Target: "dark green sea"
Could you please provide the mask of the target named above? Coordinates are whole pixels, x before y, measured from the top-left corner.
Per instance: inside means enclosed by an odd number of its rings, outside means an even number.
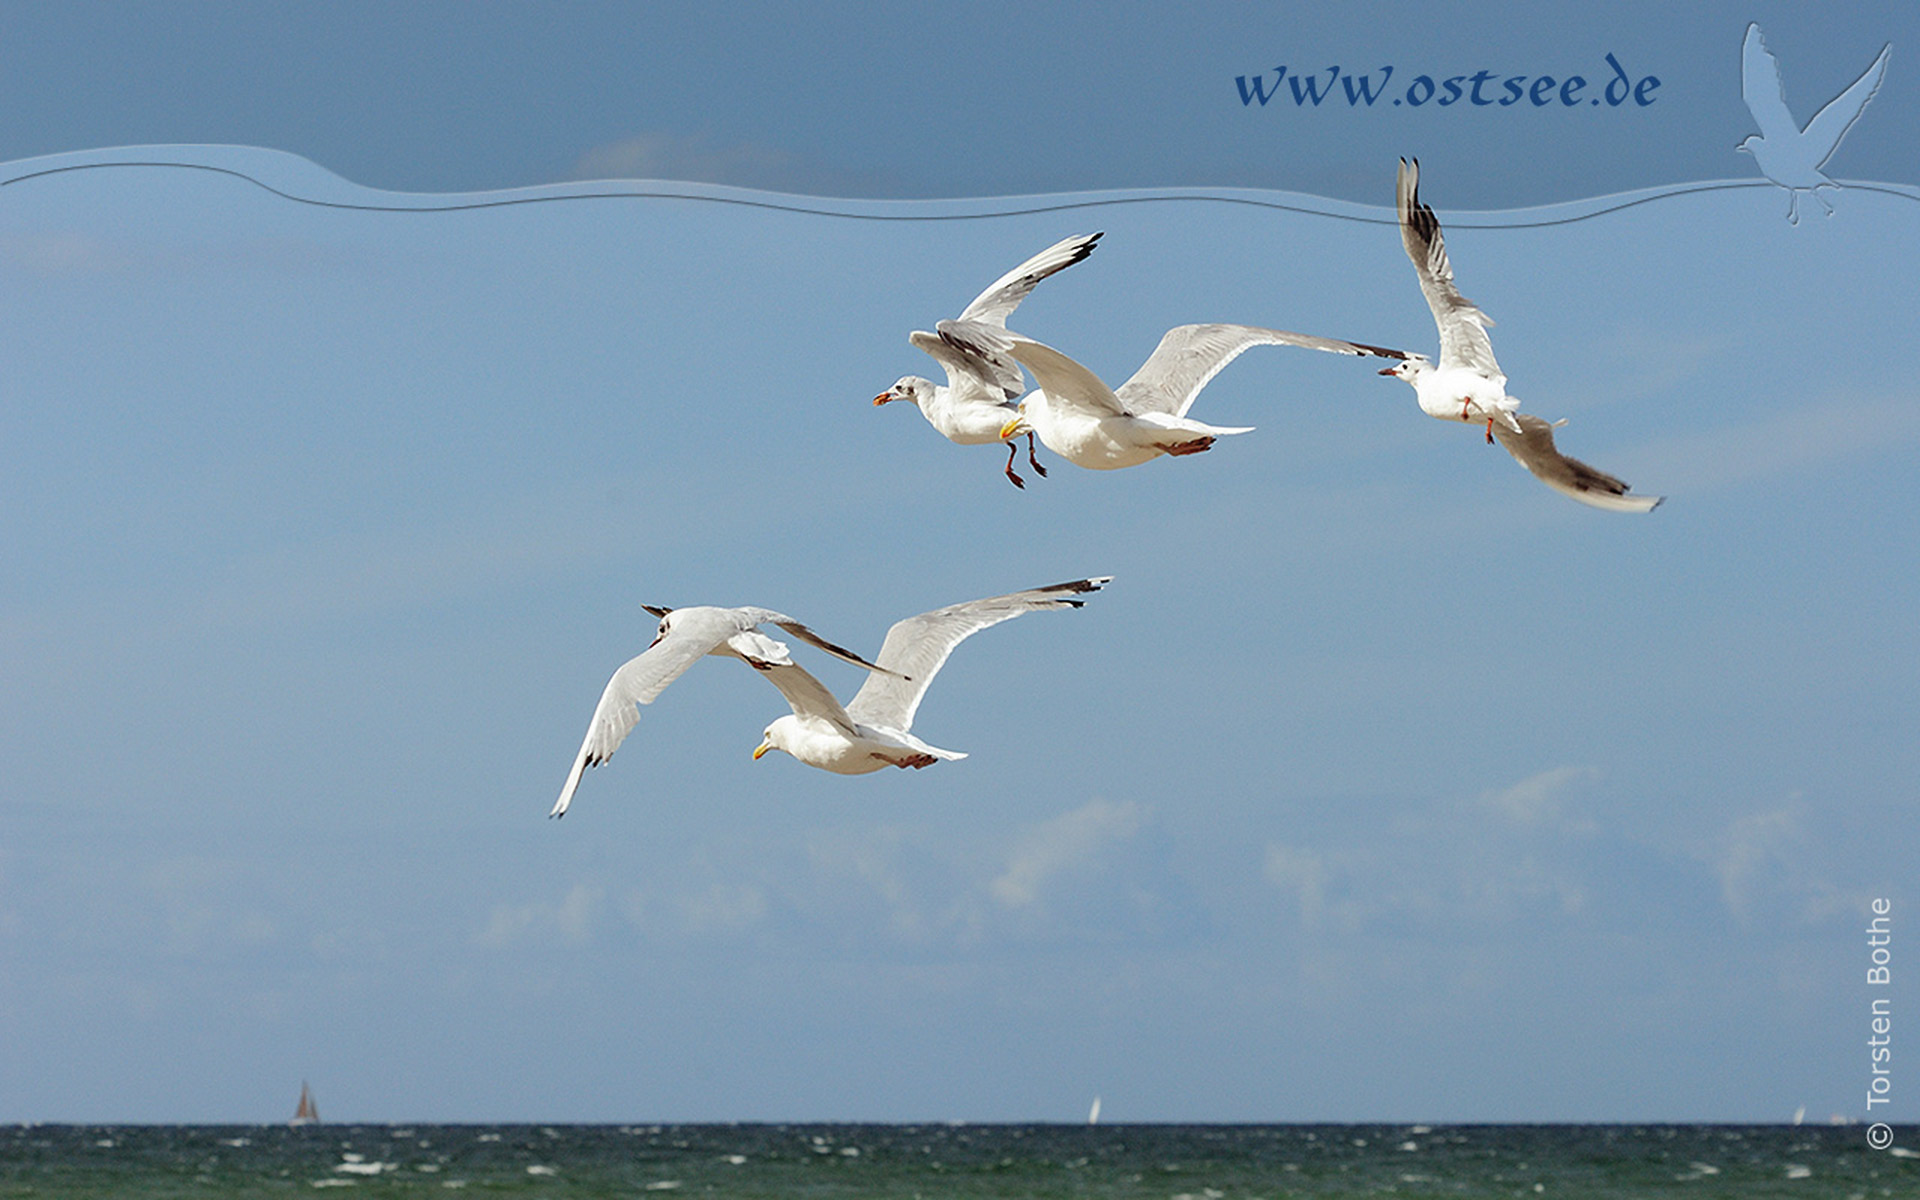
[[[606,1126],[0,1126],[0,1197],[242,1197],[307,1195],[339,1189],[343,1196],[437,1196],[461,1192],[485,1196],[628,1197],[680,1194],[720,1197],[1114,1197],[1174,1200],[1358,1196],[1798,1198],[1920,1197],[1920,1128],[1900,1127],[1891,1150],[1871,1150],[1860,1126],[984,1125],[751,1125]]]

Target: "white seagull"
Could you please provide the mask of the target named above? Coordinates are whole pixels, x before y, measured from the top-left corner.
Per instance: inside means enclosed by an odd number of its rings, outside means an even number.
[[[880,672],[882,668],[823,638],[792,618],[765,608],[700,606],[675,609],[645,605],[646,610],[659,618],[658,632],[647,650],[618,669],[607,684],[592,717],[586,735],[550,816],[562,817],[568,809],[585,768],[601,764],[610,757],[638,722],[637,705],[648,704],[703,655],[741,658],[762,672],[792,665],[786,645],[758,632],[757,626],[769,623],[843,660]]]
[[[1095,577],[952,605],[898,621],[890,628],[878,656],[879,666],[844,709],[814,676],[794,664],[776,665],[763,673],[786,697],[793,712],[770,723],[752,756],[757,760],[771,750],[781,750],[809,765],[844,775],[867,774],[886,766],[922,768],[938,760],[964,759],[965,754],[933,747],[909,733],[918,706],[932,680],[956,645],[976,632],[1031,611],[1081,607],[1084,602],[1073,596],[1099,590],[1112,577]]]
[[[1833,210],[1818,189],[1839,187],[1821,170],[1855,120],[1860,116],[1882,82],[1890,52],[1890,42],[1860,77],[1819,111],[1802,130],[1786,106],[1777,61],[1765,48],[1759,26],[1751,22],[1744,37],[1742,55],[1742,94],[1761,133],[1748,136],[1735,148],[1753,155],[1765,178],[1790,191],[1789,221],[1797,225],[1799,193],[1809,191],[1831,217]]]
[[[1617,511],[1646,512],[1657,506],[1663,497],[1629,496],[1627,483],[1556,451],[1552,431],[1558,424],[1518,413],[1518,400],[1505,392],[1506,377],[1495,360],[1486,327],[1494,322],[1457,290],[1436,215],[1418,196],[1418,161],[1401,160],[1397,180],[1397,209],[1403,244],[1415,267],[1423,294],[1438,326],[1441,348],[1438,366],[1422,355],[1408,354],[1401,363],[1378,373],[1398,377],[1414,387],[1420,409],[1438,419],[1485,424],[1488,444],[1497,440],[1527,469],[1548,486],[1590,506]]]
[[[1025,390],[1020,366],[998,348],[984,344],[995,334],[1005,334],[1005,321],[1039,281],[1088,257],[1102,233],[1067,237],[1012,269],[975,298],[957,319],[937,323],[938,334],[914,330],[909,341],[940,363],[949,381],[945,387],[919,376],[905,375],[872,401],[877,406],[900,400],[912,401],[930,424],[951,441],[961,445],[988,444],[1010,440],[999,433],[1013,409],[1008,402]],[[1017,447],[1010,445],[1005,474],[1015,486],[1024,488],[1024,481],[1012,470]],[[1047,473],[1035,457],[1032,436],[1028,435],[1029,463],[1042,477]],[[969,331],[975,331],[971,342],[955,340]]]
[[[1399,351],[1278,330],[1231,324],[1194,324],[1171,328],[1139,370],[1117,389],[1112,389],[1083,365],[1047,345],[1018,335],[1002,334],[985,347],[1002,349],[1030,369],[1039,388],[1022,399],[998,432],[1002,438],[1034,432],[1049,449],[1081,467],[1100,470],[1127,468],[1161,455],[1182,456],[1207,451],[1218,437],[1252,431],[1250,427],[1217,427],[1187,417],[1195,398],[1211,379],[1247,349],[1262,345],[1287,345],[1343,354],[1403,358]],[[970,330],[959,335],[977,337],[980,331]]]

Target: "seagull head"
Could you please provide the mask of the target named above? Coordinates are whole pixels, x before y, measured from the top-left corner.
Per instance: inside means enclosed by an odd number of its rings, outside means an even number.
[[[921,377],[908,375],[901,377],[887,390],[874,398],[873,405],[880,406],[895,401],[904,400],[919,404],[923,397],[931,395],[935,385],[930,381]]]
[[[1734,148],[1738,151],[1753,154],[1757,153],[1754,147],[1758,144],[1764,143],[1765,137],[1756,134],[1747,136]]]
[[[1432,363],[1422,355],[1411,354],[1391,367],[1380,369],[1377,373],[1383,376],[1392,376],[1417,386],[1417,381],[1421,375],[1432,369]]]
[[[1027,401],[1023,399],[1016,407],[1014,414],[1003,425],[997,435],[1002,442],[1019,435],[1032,431],[1032,426],[1028,423],[1026,411]]]
[[[752,758],[757,761],[771,750],[779,750],[792,754],[788,739],[788,735],[797,724],[797,719],[791,715],[778,718],[763,731],[763,740],[752,753]]]

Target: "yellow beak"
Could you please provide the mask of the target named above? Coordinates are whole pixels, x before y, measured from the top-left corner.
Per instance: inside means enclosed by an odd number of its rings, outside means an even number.
[[[1017,415],[1005,423],[999,431],[999,439],[1003,441],[1013,437],[1018,431],[1023,421],[1023,417]]]
[[[770,740],[765,740],[752,752],[752,758],[756,761],[773,748],[772,744]]]

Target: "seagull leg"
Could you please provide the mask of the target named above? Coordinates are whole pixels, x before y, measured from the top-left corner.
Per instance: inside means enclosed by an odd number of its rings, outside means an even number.
[[[1470,420],[1471,397],[1463,397],[1462,402],[1462,414],[1460,419],[1464,422]]]
[[[1046,477],[1048,473],[1044,467],[1037,461],[1035,454],[1034,433],[1029,432],[1027,436],[1030,466],[1042,477]]]
[[[1024,490],[1024,481],[1014,472],[1013,467],[1014,458],[1017,453],[1017,446],[1009,440],[1009,457],[1004,470],[1007,478],[1018,488]]]
[[[1486,444],[1491,445],[1495,444],[1495,440],[1493,430],[1494,418],[1488,417],[1486,424]]]
[[[1163,452],[1171,456],[1182,456],[1194,454],[1206,451],[1213,445],[1215,439],[1209,435],[1170,446],[1162,447]]]

